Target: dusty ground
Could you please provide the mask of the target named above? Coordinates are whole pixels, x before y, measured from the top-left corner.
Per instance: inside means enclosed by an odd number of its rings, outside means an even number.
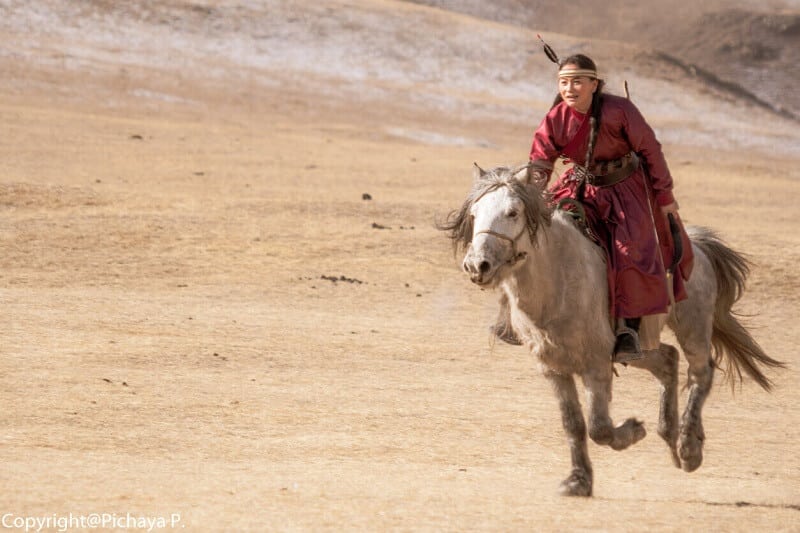
[[[668,102],[639,93],[657,128],[675,141],[665,144],[685,220],[715,228],[755,263],[748,291],[738,307],[769,354],[788,363],[769,395],[747,380],[734,394],[720,380],[706,407],[706,457],[702,469],[690,475],[675,469],[654,430],[658,406],[655,380],[622,368],[612,413],[618,418],[643,417],[651,435],[622,454],[590,444],[596,479],[593,500],[563,499],[555,494],[569,461],[554,399],[530,355],[520,348],[490,344],[486,329],[495,311],[496,296],[471,287],[433,221],[459,205],[468,188],[472,161],[488,166],[525,160],[531,129],[543,113],[542,100],[482,91],[488,86],[457,88],[459,106],[475,106],[474,116],[451,111],[449,88],[431,96],[436,81],[421,75],[407,86],[377,74],[362,99],[351,96],[359,86],[315,71],[303,78],[263,64],[196,71],[190,51],[177,68],[126,56],[114,64],[108,48],[78,47],[84,14],[34,30],[46,17],[31,11],[31,26],[3,25],[0,158],[0,396],[5,407],[0,414],[0,513],[20,517],[99,513],[169,518],[174,513],[189,530],[643,530],[798,531],[800,520],[800,418],[797,413],[800,228],[796,200],[800,195],[796,124],[759,114],[749,123],[729,109],[747,107],[734,101],[717,117],[713,89]],[[380,23],[384,12],[435,21],[442,13],[378,0],[325,5],[353,9],[351,25]],[[741,126],[734,151],[690,140],[707,138],[681,111],[703,108],[705,123],[724,119]],[[267,2],[272,14],[302,11],[292,2]],[[788,151],[755,151],[775,139],[789,139]],[[484,121],[484,117],[515,110],[518,120]],[[439,104],[396,98],[411,91]],[[475,22],[458,16],[450,21],[468,31]],[[22,4],[4,5],[7,15]]]

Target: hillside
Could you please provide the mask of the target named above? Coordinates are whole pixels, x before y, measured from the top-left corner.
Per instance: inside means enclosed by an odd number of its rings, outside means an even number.
[[[212,111],[203,101],[222,92],[235,96],[224,100],[258,107],[287,108],[287,112],[312,114],[317,110],[342,108],[359,101],[365,117],[372,117],[376,131],[444,142],[462,142],[459,128],[466,124],[484,123],[487,137],[466,142],[497,143],[502,135],[522,136],[538,121],[556,92],[552,66],[541,52],[535,33],[542,31],[563,56],[576,51],[591,52],[599,62],[612,91],[621,92],[624,79],[630,83],[635,102],[648,114],[664,142],[772,152],[777,144],[795,152],[800,149],[793,140],[795,125],[769,110],[776,106],[688,67],[687,63],[648,45],[608,40],[587,40],[573,23],[568,34],[549,32],[548,4],[539,3],[526,24],[523,2],[501,2],[489,13],[483,3],[463,2],[446,5],[478,16],[408,2],[357,0],[314,3],[283,0],[263,3],[150,1],[131,4],[100,1],[75,3],[59,0],[30,3],[16,0],[1,6],[0,28],[6,44],[0,62],[11,75],[0,80],[0,88],[18,96],[41,91],[64,101],[79,102],[85,92],[62,80],[76,78],[92,82],[107,106],[156,109],[167,101],[198,112]],[[415,132],[406,122],[433,114],[440,118],[435,132]],[[692,19],[680,27],[689,31],[703,20]],[[791,80],[791,71],[778,71]]]
[[[653,50],[684,66],[691,75],[703,78],[711,85],[727,90],[795,118],[800,118],[800,93],[795,86],[799,79],[797,65],[800,60],[800,3],[795,0],[774,0],[754,3],[743,0],[714,0],[700,3],[683,0],[675,2],[641,2],[633,0],[619,0],[598,10],[598,3],[587,0],[565,3],[552,0],[500,0],[496,2],[483,2],[476,0],[414,0],[414,2],[507,24],[564,34],[583,39],[604,39],[628,43]]]

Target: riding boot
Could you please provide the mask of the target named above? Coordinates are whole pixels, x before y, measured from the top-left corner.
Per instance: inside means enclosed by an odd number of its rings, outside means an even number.
[[[627,364],[628,362],[640,359],[645,356],[642,351],[639,340],[638,331],[641,320],[640,318],[626,318],[619,323],[616,333],[616,339],[612,361],[615,363]]]
[[[510,324],[510,308],[507,295],[503,294],[500,300],[500,308],[495,325],[490,327],[490,331],[499,339],[502,341],[512,345],[520,345],[522,344]]]

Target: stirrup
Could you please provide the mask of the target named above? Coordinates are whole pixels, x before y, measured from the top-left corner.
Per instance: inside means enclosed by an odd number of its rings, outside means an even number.
[[[629,327],[623,326],[616,331],[616,339],[612,361],[614,363],[626,364],[629,362],[641,359],[645,356],[641,348],[637,331]]]

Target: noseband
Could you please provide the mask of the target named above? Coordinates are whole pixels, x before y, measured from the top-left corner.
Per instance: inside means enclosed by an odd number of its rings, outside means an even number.
[[[510,265],[513,265],[527,257],[527,252],[517,252],[517,246],[516,244],[519,239],[526,231],[526,227],[524,226],[515,237],[512,238],[508,236],[491,230],[482,230],[474,233],[473,238],[480,234],[487,234],[506,241],[510,243],[512,251],[512,256],[506,263]],[[485,191],[473,201],[473,205],[479,201],[487,194],[501,187],[508,187],[508,184],[499,184]]]
[[[506,241],[510,243],[512,251],[512,255],[506,264],[513,265],[527,257],[527,252],[517,252],[517,242],[521,236],[525,233],[526,229],[524,226],[519,233],[513,238],[503,234],[490,230],[482,230],[475,233],[473,237],[482,234],[487,234]]]

